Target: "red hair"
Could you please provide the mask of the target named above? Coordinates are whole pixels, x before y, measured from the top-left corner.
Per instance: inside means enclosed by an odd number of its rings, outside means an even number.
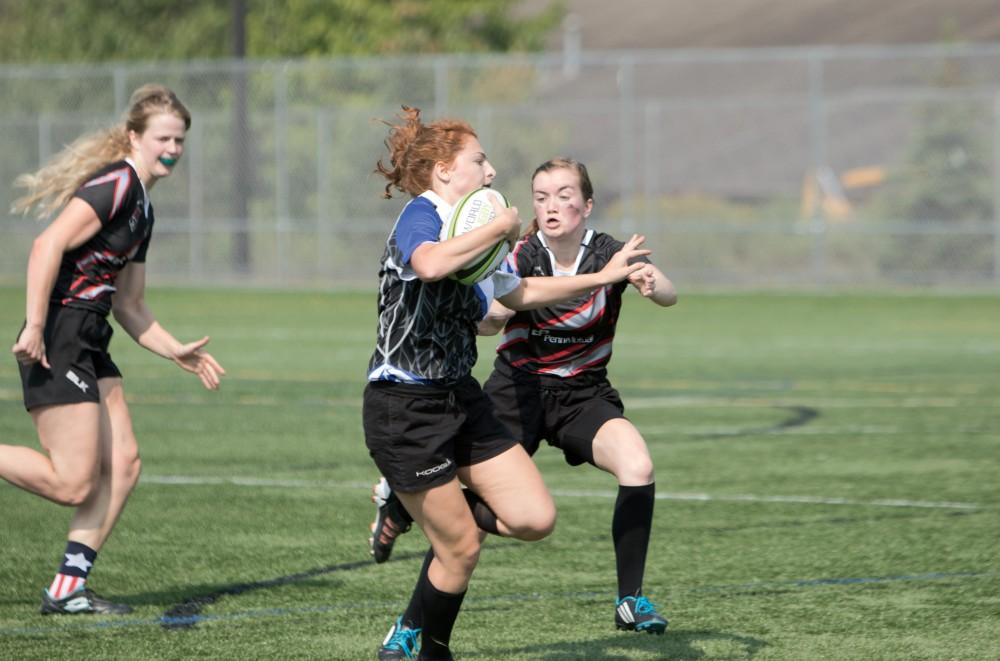
[[[390,127],[389,134],[384,143],[389,152],[388,167],[379,158],[375,171],[387,179],[384,195],[387,200],[393,196],[390,190],[394,187],[415,197],[430,189],[434,164],[441,162],[451,164],[469,137],[476,138],[476,133],[467,122],[455,119],[444,119],[425,124],[420,120],[420,109],[403,105],[401,114],[397,116],[402,122],[394,125],[383,120],[384,124]]]

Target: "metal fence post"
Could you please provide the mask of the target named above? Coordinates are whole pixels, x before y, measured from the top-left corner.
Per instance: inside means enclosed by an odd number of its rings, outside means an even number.
[[[114,95],[114,106],[112,115],[124,111],[128,100],[128,91],[126,88],[127,69],[122,66],[117,66],[113,69],[112,76],[112,80]]]
[[[994,224],[993,233],[994,237],[993,270],[994,281],[1000,284],[1000,92],[996,92],[994,96],[993,112],[994,118],[993,155],[993,206]]]
[[[316,219],[317,245],[317,265],[316,272],[321,275],[332,275],[329,270],[330,244],[331,233],[330,216],[333,212],[332,196],[329,189],[331,176],[331,171],[329,159],[332,151],[331,143],[329,112],[319,108],[316,113],[317,135],[317,147],[316,152],[317,166]]]
[[[662,229],[656,212],[658,195],[661,191],[659,184],[661,179],[660,172],[660,136],[661,104],[655,100],[644,103],[644,126],[642,143],[644,147],[643,158],[643,189],[642,193],[643,207],[643,220],[647,230],[652,229],[654,233],[654,237],[658,239]]]
[[[200,282],[203,274],[204,253],[203,248],[204,239],[203,232],[203,224],[205,220],[204,202],[203,139],[203,124],[195,121],[190,128],[187,143],[187,148],[190,153],[188,157],[189,195],[190,195],[188,213],[189,270],[188,275],[192,282]]]
[[[622,194],[622,229],[626,234],[635,231],[636,157],[637,152],[634,132],[636,102],[635,98],[634,75],[635,62],[631,56],[623,56],[620,60],[618,74],[619,100],[619,136],[621,167],[620,189]]]
[[[46,162],[52,154],[52,121],[50,113],[41,113],[38,118],[38,164]]]
[[[449,62],[446,56],[439,56],[434,61],[434,97],[435,117],[441,117],[446,113],[449,105]]]
[[[822,170],[828,166],[826,112],[824,93],[824,54],[816,50],[808,56],[809,104],[809,127],[811,154],[810,177],[817,178]],[[817,200],[811,216],[809,231],[813,234],[811,266],[815,283],[822,284],[825,279],[826,263],[826,240],[827,226],[821,200]]]
[[[288,119],[288,82],[286,65],[277,68],[275,72],[274,89],[275,98],[274,107],[275,163],[275,202],[278,275],[279,281],[284,282],[287,271],[289,220],[290,216],[289,199],[289,181],[287,147]]]

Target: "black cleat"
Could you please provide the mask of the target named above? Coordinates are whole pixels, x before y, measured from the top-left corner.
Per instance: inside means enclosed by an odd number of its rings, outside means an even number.
[[[419,649],[420,628],[410,628],[404,625],[400,616],[393,625],[378,651],[377,657],[379,661],[393,661],[405,659],[414,659]]]
[[[639,631],[654,634],[663,634],[668,625],[668,621],[657,612],[654,605],[644,596],[628,596],[617,600],[616,605],[615,623],[617,628],[621,630]]]
[[[376,506],[376,517],[370,528],[372,535],[369,539],[371,553],[376,563],[382,563],[388,560],[390,556],[397,537],[410,529],[412,521],[411,517],[383,477],[374,485],[372,499]]]
[[[97,595],[91,590],[84,586],[58,600],[53,599],[47,590],[43,590],[40,612],[42,615],[55,614],[85,614],[118,615],[131,613],[133,609],[126,604],[111,602]]]

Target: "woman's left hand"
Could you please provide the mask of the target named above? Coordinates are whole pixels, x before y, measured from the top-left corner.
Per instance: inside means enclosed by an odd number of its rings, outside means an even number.
[[[644,236],[634,234],[629,240],[625,242],[622,248],[611,257],[599,274],[605,277],[608,284],[619,282],[630,278],[634,273],[638,272],[644,268],[645,263],[633,261],[637,258],[651,254],[651,250],[639,248],[646,241]]]
[[[645,264],[642,269],[636,271],[629,275],[628,280],[640,293],[644,297],[648,297],[652,296],[656,288],[656,281],[655,270],[651,264]]]
[[[214,390],[218,389],[222,375],[226,373],[224,369],[213,357],[202,349],[211,339],[207,336],[197,341],[182,345],[172,357],[173,361],[184,370],[196,374],[207,389]]]

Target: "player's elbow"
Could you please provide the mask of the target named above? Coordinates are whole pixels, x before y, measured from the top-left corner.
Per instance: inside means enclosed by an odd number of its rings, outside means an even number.
[[[414,272],[418,279],[424,282],[436,282],[445,278],[450,273],[447,271],[439,268],[435,268],[413,268]]]
[[[443,279],[450,274],[442,260],[434,258],[434,256],[428,254],[428,250],[425,246],[421,246],[415,251],[410,260],[410,267],[415,275],[423,282],[435,282]]]

